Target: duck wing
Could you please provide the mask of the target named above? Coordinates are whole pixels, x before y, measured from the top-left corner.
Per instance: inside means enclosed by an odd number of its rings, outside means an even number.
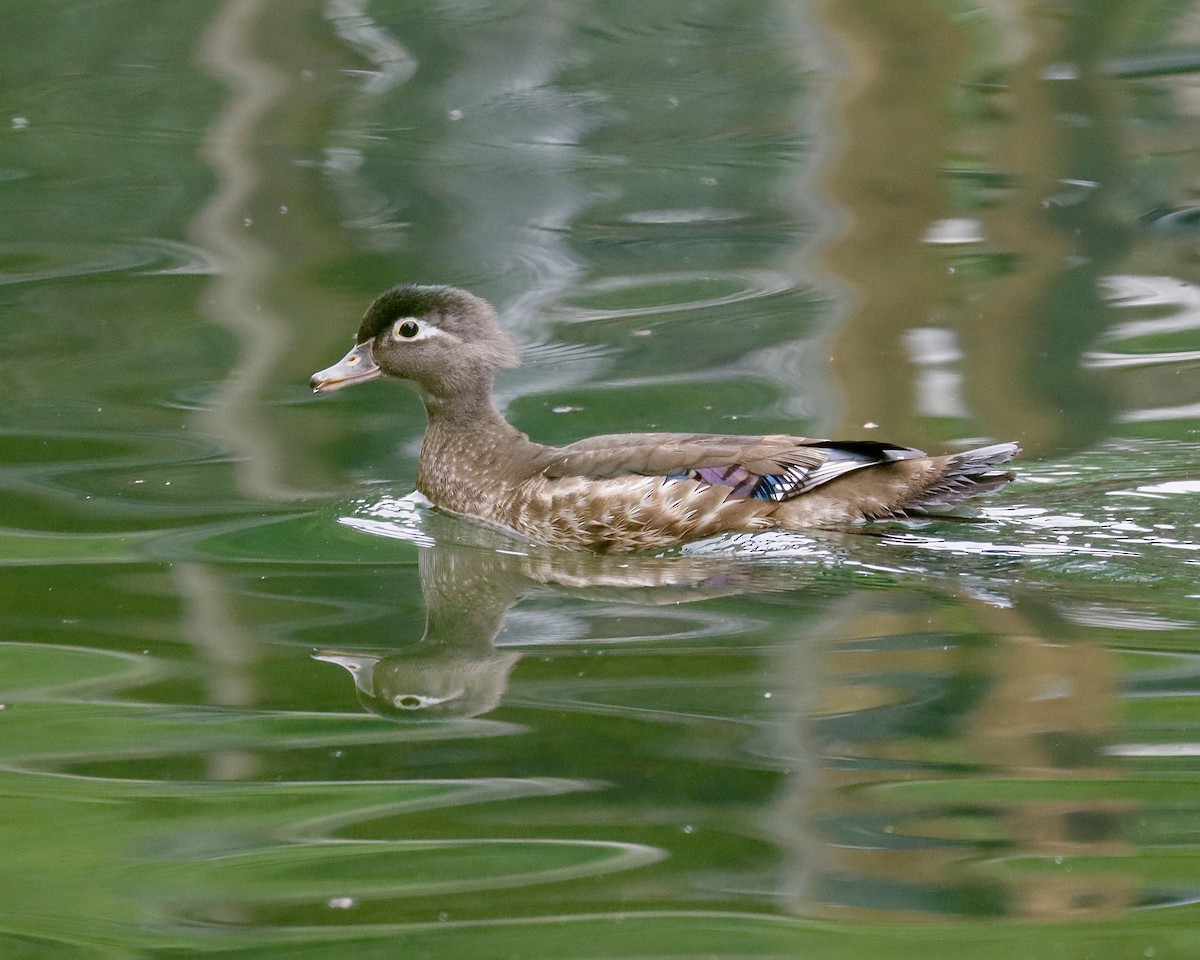
[[[708,485],[729,487],[731,497],[778,501],[792,499],[849,472],[879,464],[925,456],[920,450],[872,441],[827,441],[783,435],[743,436],[704,434],[620,434],[593,437],[552,451],[551,456],[540,472],[549,479],[580,477],[599,479],[627,476],[658,476],[668,479],[691,479]]]

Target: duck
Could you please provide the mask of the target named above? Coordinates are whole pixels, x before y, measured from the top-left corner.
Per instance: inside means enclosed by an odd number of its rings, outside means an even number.
[[[364,313],[353,348],[338,362],[312,375],[310,388],[319,395],[387,376],[415,384],[428,417],[417,466],[416,487],[436,508],[510,531],[530,540],[557,547],[617,552],[669,548],[723,534],[778,530],[801,532],[869,522],[932,517],[1007,484],[1015,476],[1006,466],[1020,450],[1015,442],[998,443],[934,457],[918,449],[872,440],[825,440],[778,434],[630,433],[595,436],[561,446],[538,443],[509,423],[494,404],[493,387],[497,372],[520,365],[521,355],[488,301],[452,286],[400,284],[379,295]]]

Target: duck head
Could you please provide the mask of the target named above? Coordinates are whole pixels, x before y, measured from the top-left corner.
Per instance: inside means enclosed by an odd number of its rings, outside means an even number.
[[[520,356],[511,338],[498,326],[495,311],[486,301],[453,287],[439,286],[399,285],[383,293],[368,307],[360,326],[354,347],[337,363],[313,375],[309,383],[315,393],[328,392],[385,375],[413,381],[428,398],[444,398],[490,386],[497,369],[519,365]]]

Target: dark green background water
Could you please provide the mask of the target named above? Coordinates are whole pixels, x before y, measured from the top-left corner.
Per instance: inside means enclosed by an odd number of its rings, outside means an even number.
[[[6,0],[0,17],[0,958],[437,958],[1194,957],[1200,953],[1200,444],[1200,4],[1194,0],[645,2]],[[545,442],[645,428],[880,437],[942,451],[993,439],[1022,441],[1020,478],[986,508],[991,524],[878,529],[874,535],[731,538],[659,557],[600,558],[542,550],[437,515],[409,499],[424,416],[414,395],[388,382],[314,399],[306,377],[343,354],[372,295],[397,281],[454,282],[493,300],[531,358],[499,387],[513,422]]]

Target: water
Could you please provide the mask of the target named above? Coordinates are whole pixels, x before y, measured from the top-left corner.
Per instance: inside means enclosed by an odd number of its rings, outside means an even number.
[[[1197,574],[1200,557],[1200,278],[1196,265],[1195,4],[1019,4],[378,2],[8,4],[0,165],[0,372],[7,387],[0,419],[0,957],[621,957],[1196,956],[1200,867]],[[1017,480],[981,511],[987,522],[886,525],[854,532],[722,538],[653,556],[602,557],[549,550],[439,514],[410,496],[423,418],[415,396],[384,382],[314,399],[306,378],[343,354],[368,300],[399,280],[457,283],[493,300],[529,358],[498,385],[508,416],[541,441],[646,429],[880,437],[940,451],[1011,438],[1025,446]]]

